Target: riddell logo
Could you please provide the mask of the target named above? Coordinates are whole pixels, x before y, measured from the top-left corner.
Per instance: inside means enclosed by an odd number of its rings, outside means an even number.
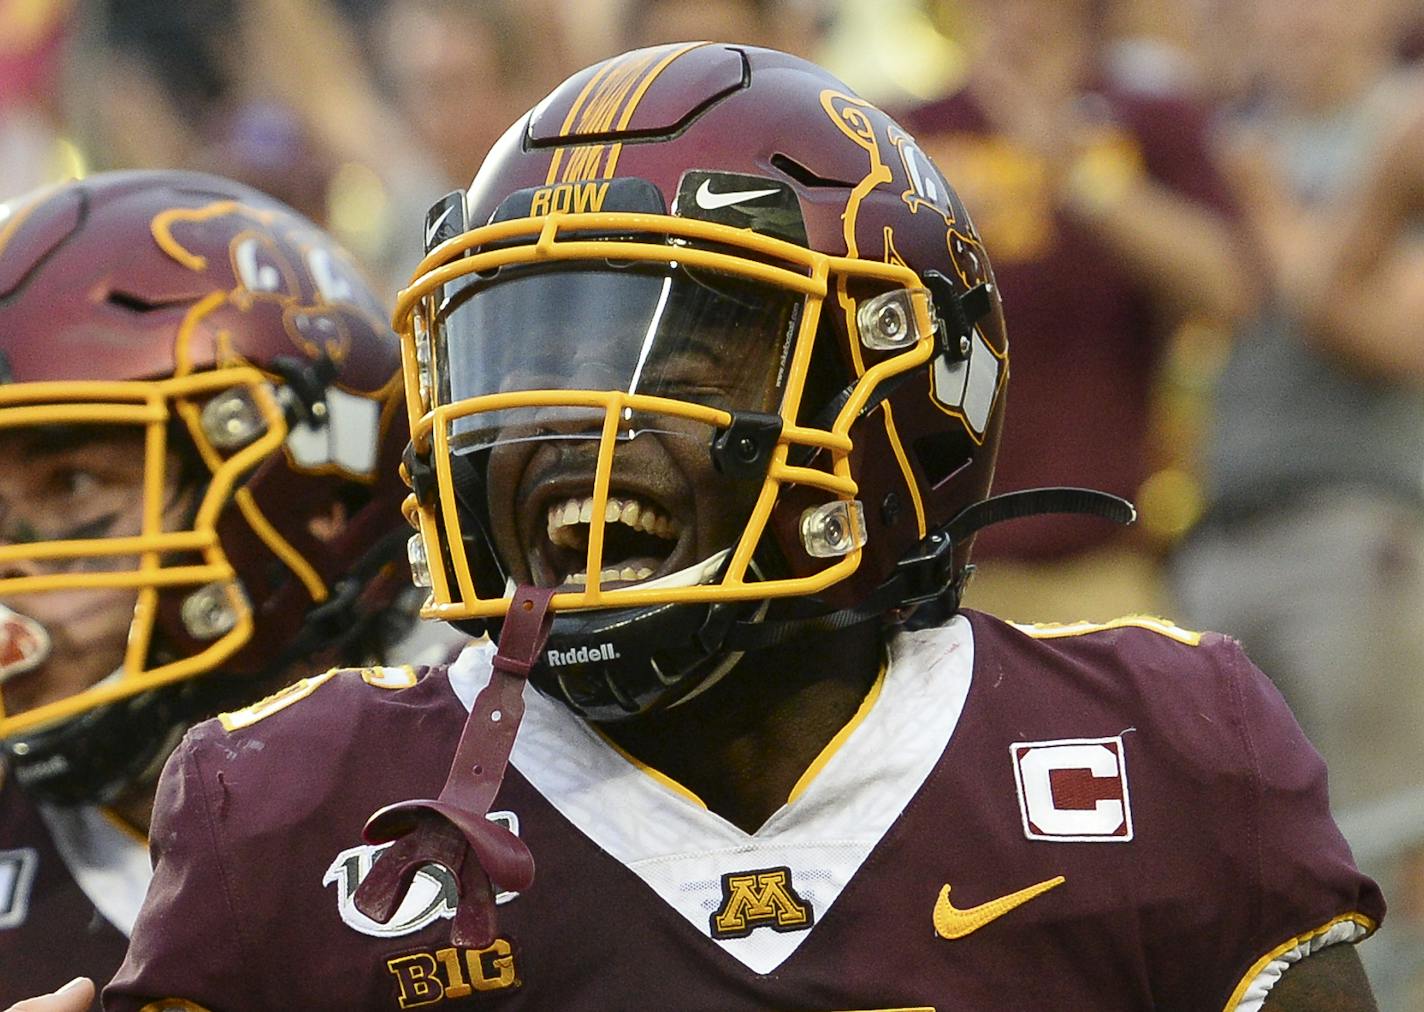
[[[591,647],[583,646],[566,650],[549,649],[545,652],[546,663],[552,666],[558,666],[618,659],[620,655],[610,642]]]

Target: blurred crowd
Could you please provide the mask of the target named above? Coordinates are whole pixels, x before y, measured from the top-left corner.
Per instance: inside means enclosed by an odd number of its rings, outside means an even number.
[[[268,191],[334,231],[392,296],[420,257],[420,216],[433,199],[468,182],[484,153],[514,118],[573,69],[628,47],[708,37],[783,48],[824,63],[867,96],[898,112],[962,194],[996,263],[1014,356],[998,488],[1089,484],[1136,500],[1142,522],[1123,531],[1094,520],[1020,520],[981,538],[968,603],[1019,621],[1077,621],[1145,611],[1234,634],[1279,686],[1330,765],[1333,804],[1363,867],[1384,880],[1393,924],[1362,950],[1385,1008],[1424,1008],[1424,668],[1424,12],[1405,0],[622,0],[0,0],[0,201],[40,184],[101,169],[175,167],[211,170]]]

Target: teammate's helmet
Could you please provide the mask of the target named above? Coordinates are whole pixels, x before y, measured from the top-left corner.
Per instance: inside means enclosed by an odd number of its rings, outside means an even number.
[[[124,660],[114,675],[80,692],[19,712],[5,709],[5,686],[0,683],[0,734],[22,780],[53,797],[102,797],[160,755],[164,742],[198,716],[258,691],[257,682],[366,630],[408,577],[389,560],[403,548],[399,454],[406,441],[397,345],[377,300],[346,253],[306,219],[258,192],[216,177],[172,171],[101,174],[0,205],[0,435],[132,432],[144,458],[143,521],[138,536],[108,537],[84,527],[52,539],[8,533],[0,549],[0,597],[21,612],[25,595],[64,590],[131,587],[137,594]],[[180,522],[164,524],[164,490],[177,482],[192,493]],[[175,459],[183,475],[167,473]]]
[[[405,509],[420,531],[410,547],[417,580],[432,588],[425,615],[459,622],[500,620],[515,582],[561,586],[550,648],[531,676],[537,686],[594,719],[613,719],[681,698],[716,677],[740,651],[887,611],[954,586],[968,557],[968,540],[949,546],[945,525],[988,492],[998,438],[1008,369],[1005,330],[988,260],[962,203],[905,129],[819,67],[773,50],[700,43],[635,51],[575,74],[497,143],[466,194],[451,194],[427,218],[427,255],[398,304],[413,440],[405,465],[414,491]],[[690,445],[736,509],[724,543],[710,545],[686,518],[703,490],[659,475]],[[762,622],[773,599],[801,598]]]

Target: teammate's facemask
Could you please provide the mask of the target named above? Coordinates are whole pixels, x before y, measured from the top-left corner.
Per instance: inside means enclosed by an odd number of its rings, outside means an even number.
[[[341,648],[372,627],[399,589],[399,453],[407,438],[400,414],[399,353],[378,301],[347,254],[313,224],[266,195],[216,177],[180,172],[103,173],[0,204],[0,436],[13,467],[30,470],[0,486],[0,602],[22,616],[0,624],[0,749],[27,790],[57,801],[105,800],[155,770],[168,744],[191,722],[270,690],[294,663]],[[65,640],[71,651],[88,646],[61,601],[97,602],[120,612],[110,660],[77,678],[48,648]],[[128,496],[115,496],[102,457],[124,457]],[[52,467],[46,459],[65,447],[87,447],[95,459]]]

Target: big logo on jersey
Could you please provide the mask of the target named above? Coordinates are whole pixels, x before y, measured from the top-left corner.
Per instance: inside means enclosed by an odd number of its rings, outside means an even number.
[[[37,852],[32,848],[0,850],[0,929],[13,928],[23,923],[27,915],[30,894],[38,862]]]
[[[355,846],[339,853],[328,868],[323,878],[323,885],[336,885],[339,915],[346,925],[361,933],[375,937],[396,937],[414,933],[439,919],[453,919],[459,902],[459,891],[454,875],[441,865],[427,864],[418,870],[395,915],[388,923],[377,922],[367,917],[354,907],[353,896],[369,873],[380,854],[392,844]],[[513,812],[501,811],[486,814],[490,820],[500,823],[518,836],[518,818]],[[518,896],[518,892],[504,891],[495,895],[496,904],[503,904]]]
[[[1124,747],[1121,735],[1109,738],[1075,739],[1013,743],[1011,751],[1024,829],[1029,839],[1065,842],[1128,842],[1133,836]]]
[[[769,927],[778,932],[796,931],[809,928],[815,919],[813,909],[796,893],[791,881],[791,872],[788,866],[764,870],[725,874],[722,879],[723,902],[710,918],[711,936],[718,939],[740,938],[750,935],[757,927]]]

